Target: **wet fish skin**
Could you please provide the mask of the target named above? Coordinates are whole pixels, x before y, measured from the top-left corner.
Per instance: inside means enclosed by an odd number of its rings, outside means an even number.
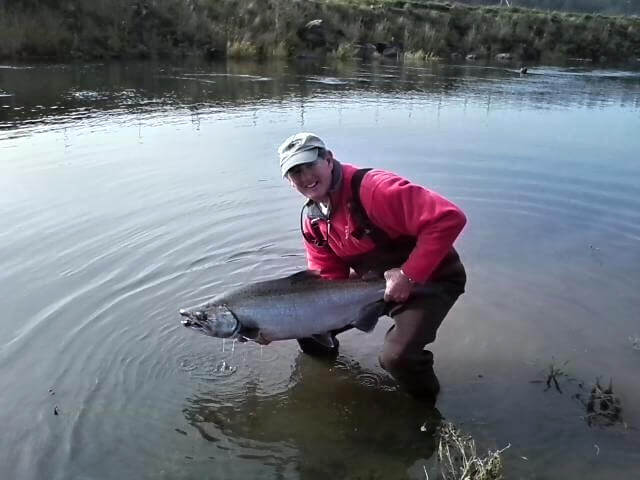
[[[263,343],[279,340],[300,338],[318,335],[350,325],[367,332],[374,328],[385,307],[383,299],[385,288],[385,279],[363,280],[358,279],[338,280],[326,280],[311,271],[303,271],[286,277],[249,284],[219,295],[203,305],[189,309],[180,309],[183,325],[206,335],[221,338],[234,338],[254,340]]]

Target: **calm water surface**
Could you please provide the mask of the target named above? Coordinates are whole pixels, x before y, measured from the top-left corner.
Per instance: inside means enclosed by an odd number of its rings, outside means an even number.
[[[301,198],[279,177],[275,148],[283,138],[301,129],[320,133],[341,161],[392,170],[448,196],[465,210],[470,222],[457,244],[469,272],[468,290],[443,324],[433,349],[443,388],[438,405],[444,416],[475,437],[481,451],[512,445],[504,454],[506,477],[532,479],[636,478],[640,469],[640,159],[640,72],[540,67],[523,77],[507,67],[373,64],[324,65],[186,64],[0,65],[0,408],[0,479],[196,479],[209,478],[318,479],[335,478],[390,479],[435,477],[434,438],[420,430],[426,412],[396,389],[376,361],[388,320],[369,335],[353,332],[341,336],[341,356],[330,366],[300,355],[295,342],[281,342],[265,347],[206,338],[180,326],[177,308],[196,304],[231,286],[294,272],[305,265],[297,224]],[[588,425],[584,402],[597,379],[612,387],[622,406],[622,420],[612,425]],[[562,369],[558,389],[545,386],[550,366]]]

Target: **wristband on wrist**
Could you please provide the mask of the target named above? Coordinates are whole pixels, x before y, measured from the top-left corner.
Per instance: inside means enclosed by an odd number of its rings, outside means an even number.
[[[403,269],[400,269],[400,273],[406,278],[407,278],[410,283],[411,284],[413,285],[417,283],[410,277],[405,273]]]

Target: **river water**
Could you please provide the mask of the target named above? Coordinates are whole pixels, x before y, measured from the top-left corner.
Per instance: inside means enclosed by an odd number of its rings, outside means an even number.
[[[469,274],[468,288],[442,326],[433,349],[443,390],[437,405],[443,416],[476,439],[479,453],[510,446],[503,454],[506,478],[547,479],[632,478],[640,469],[640,197],[640,72],[578,67],[533,67],[526,76],[507,66],[460,65],[304,64],[117,63],[113,64],[0,66],[0,423],[0,479],[200,479],[204,478],[317,479],[335,478],[388,479],[436,477],[435,438],[419,429],[426,417],[423,407],[401,393],[376,363],[388,318],[371,335],[351,331],[341,336],[341,356],[330,365],[302,356],[293,340],[270,345],[238,344],[198,335],[180,326],[177,308],[194,305],[229,287],[295,272],[305,265],[297,221],[302,199],[279,176],[275,148],[286,136],[301,130],[320,133],[340,161],[392,170],[447,196],[463,208],[470,220],[457,245]],[[586,407],[593,385],[610,383],[623,411],[615,421],[589,415]]]

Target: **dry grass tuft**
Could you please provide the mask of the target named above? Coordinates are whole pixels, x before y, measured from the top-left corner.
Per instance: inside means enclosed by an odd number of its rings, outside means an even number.
[[[259,51],[256,45],[251,42],[247,41],[238,41],[229,43],[227,47],[227,55],[232,58],[241,59],[256,59],[259,55]]]
[[[478,456],[476,449],[475,442],[471,436],[463,433],[450,422],[445,422],[440,428],[440,437],[437,458],[441,465],[441,472],[443,480],[499,480],[503,478],[502,472],[503,468],[501,455],[510,445],[500,450],[488,452],[484,457]]]
[[[537,61],[544,57],[589,59],[596,62],[608,59],[636,59],[640,50],[640,18],[565,13],[517,8],[480,7],[419,0],[316,0],[308,2],[283,0],[156,0],[152,1],[108,0],[85,2],[78,0],[0,0],[0,57],[56,56],[81,58],[135,56],[141,51],[152,57],[226,52],[231,56],[243,58],[295,56],[311,47],[299,33],[310,19],[322,19],[327,37],[317,46],[332,57],[347,59],[354,55],[349,45],[378,44],[398,45],[400,52],[406,51],[408,61],[422,61],[420,50],[425,53],[424,62],[456,53],[463,57],[472,53],[491,58],[500,53],[510,52],[516,60]]]

